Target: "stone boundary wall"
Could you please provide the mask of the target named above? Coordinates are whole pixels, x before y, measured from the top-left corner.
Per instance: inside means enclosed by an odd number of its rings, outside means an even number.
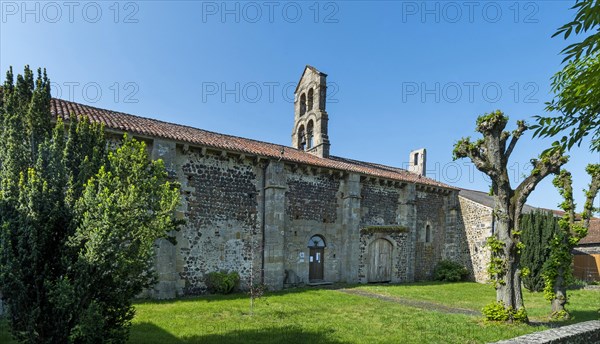
[[[559,344],[585,344],[600,343],[600,320],[594,320],[576,324],[526,335],[507,340],[497,342],[494,344],[530,344],[537,343],[542,344],[546,343]]]

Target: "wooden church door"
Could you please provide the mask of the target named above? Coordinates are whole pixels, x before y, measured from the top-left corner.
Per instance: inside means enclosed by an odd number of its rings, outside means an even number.
[[[309,281],[320,281],[324,279],[323,267],[324,265],[324,247],[318,248],[310,248],[309,269]]]
[[[316,235],[311,237],[308,243],[309,251],[309,282],[318,281],[324,280],[324,255],[325,241],[320,235]]]
[[[370,244],[369,249],[369,262],[367,278],[368,278],[368,282],[387,282],[391,281],[392,269],[392,254],[393,246],[388,240],[382,239],[377,239]]]

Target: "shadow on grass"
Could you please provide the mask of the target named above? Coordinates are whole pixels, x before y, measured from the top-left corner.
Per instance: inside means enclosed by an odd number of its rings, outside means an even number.
[[[595,311],[593,310],[569,310],[570,315],[571,313],[572,318],[568,320],[561,320],[557,321],[555,320],[551,320],[547,317],[536,320],[531,321],[529,325],[536,326],[545,326],[551,328],[556,328],[561,327],[592,320],[600,320],[600,309]]]
[[[394,287],[409,287],[420,286],[424,287],[429,286],[435,286],[439,287],[439,286],[451,284],[452,285],[459,285],[463,284],[472,285],[480,285],[479,283],[471,281],[459,281],[455,282],[435,281],[420,281],[416,282],[412,282],[394,283],[389,282],[377,283],[371,283],[351,284],[347,284],[342,286],[345,288],[354,288],[370,286],[376,286],[387,287],[385,286]]]
[[[449,282],[431,281],[424,281],[422,282],[400,283],[377,283],[359,284],[335,283],[328,285],[310,286],[306,285],[274,291],[270,291],[265,294],[266,297],[275,296],[279,296],[291,294],[295,294],[321,290],[351,289],[368,286],[396,287],[401,286],[440,286],[448,283]],[[176,301],[192,301],[201,300],[207,302],[213,302],[227,300],[249,299],[248,293],[243,291],[239,291],[234,293],[226,295],[210,294],[190,295],[176,298]],[[135,299],[135,303],[151,303],[156,304],[167,303],[171,303],[175,300],[158,300],[145,298]],[[463,283],[470,284],[475,284],[475,282],[456,282],[452,284],[459,284]]]
[[[300,343],[344,344],[344,342],[338,341],[328,338],[326,332],[310,332],[295,326],[273,327],[265,329],[230,329],[227,331],[222,331],[218,328],[213,326],[205,326],[204,330],[201,326],[195,326],[201,332],[208,332],[205,335],[181,336],[182,338],[177,337],[161,328],[151,323],[139,323],[132,326],[130,334],[130,339],[129,343],[151,343],[161,344],[178,343],[221,343],[225,344],[260,343],[268,344],[283,343],[289,344]]]
[[[591,320],[599,320],[600,318],[600,309],[596,309],[598,310],[569,310],[573,318],[573,319],[569,321],[569,323],[573,323],[586,321]]]
[[[304,285],[282,289],[283,290],[268,291],[265,296],[273,296],[293,294],[322,290],[350,289],[368,286],[387,286],[391,287],[406,286],[440,286],[448,283],[449,282],[431,281],[426,281],[424,282],[398,283],[391,283],[387,282],[379,283],[350,283],[337,282],[332,284],[313,286]],[[190,295],[176,298],[178,300],[201,300],[209,302],[226,300],[249,299],[249,293],[242,291],[237,291],[228,295],[212,294],[206,294]],[[163,303],[169,303],[174,300],[159,300],[144,298],[136,299],[136,302]],[[475,282],[455,282],[452,284],[468,283],[475,284]]]
[[[157,299],[141,298],[135,299],[134,303],[143,304],[141,303],[156,304],[168,304],[179,301],[183,302],[190,301],[217,302],[222,301],[227,301],[244,299],[249,300],[250,297],[248,293],[243,291],[239,291],[234,293],[225,295],[215,294],[206,294],[182,296],[175,299],[155,300]],[[263,296],[266,298],[291,294],[296,294],[326,289],[329,290],[333,289],[352,288],[360,286],[365,284],[354,284],[336,283],[331,285],[317,286],[302,286],[274,291],[269,291]]]

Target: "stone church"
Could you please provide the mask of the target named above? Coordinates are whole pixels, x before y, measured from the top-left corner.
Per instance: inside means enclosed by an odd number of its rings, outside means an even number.
[[[307,65],[296,87],[291,146],[286,146],[227,135],[93,107],[58,99],[52,99],[52,114],[68,119],[71,115],[87,115],[91,120],[104,123],[109,134],[119,137],[125,132],[147,143],[153,159],[163,159],[172,178],[182,185],[181,205],[177,215],[188,221],[176,234],[177,245],[162,241],[157,243],[156,261],[159,283],[150,294],[158,299],[206,292],[205,275],[213,271],[238,271],[244,287],[252,277],[276,290],[295,285],[337,282],[359,283],[382,282],[400,283],[431,279],[436,264],[444,258],[460,262],[472,271],[472,279],[483,281],[484,259],[477,258],[486,252],[481,245],[481,228],[490,228],[490,220],[476,218],[477,207],[461,201],[458,189],[426,177],[426,152],[424,148],[409,153],[409,170],[330,155],[328,126],[326,74]],[[464,210],[460,203],[468,205]]]

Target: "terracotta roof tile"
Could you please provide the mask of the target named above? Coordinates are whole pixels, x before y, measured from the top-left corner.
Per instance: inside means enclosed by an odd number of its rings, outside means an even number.
[[[596,218],[591,218],[590,221],[590,226],[588,230],[588,234],[581,240],[580,240],[579,244],[600,244],[600,219]]]
[[[421,184],[450,189],[456,188],[399,168],[337,157],[321,158],[294,148],[265,142],[212,132],[187,126],[175,124],[157,120],[94,107],[59,99],[52,99],[51,108],[53,115],[68,120],[71,114],[88,116],[91,121],[102,123],[110,129],[141,135],[166,139],[197,145],[222,149],[229,151],[284,160],[285,161],[350,172],[388,179]]]

